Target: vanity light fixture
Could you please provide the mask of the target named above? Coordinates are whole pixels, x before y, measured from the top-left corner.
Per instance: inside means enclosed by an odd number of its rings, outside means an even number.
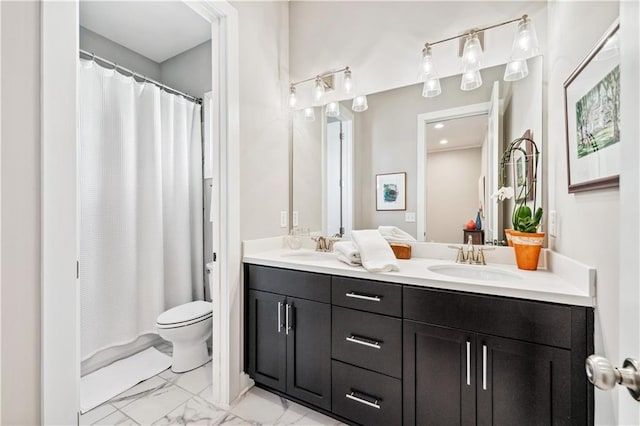
[[[312,107],[308,107],[303,110],[303,116],[305,121],[311,122],[315,120],[315,115],[314,108]]]
[[[328,89],[333,89],[333,78],[329,78],[343,72],[342,83],[342,95],[346,96],[346,99],[354,99],[353,105],[352,109],[357,112],[367,110],[366,95],[355,96],[355,86],[350,66],[345,67],[334,71],[331,71],[306,79],[291,83],[290,87],[289,104],[292,109],[297,105],[296,92],[297,85],[313,81],[314,83],[312,94],[312,103],[316,106],[323,105],[325,101],[325,94]],[[329,113],[329,109],[327,109],[327,116]]]
[[[443,139],[438,142],[442,145],[448,144],[448,140],[447,139]]]
[[[425,43],[422,53],[422,59],[420,71],[421,77],[425,82],[422,93],[423,97],[431,97],[439,95],[441,91],[439,79],[435,71],[434,61],[431,48],[434,45],[466,37],[462,57],[462,67],[461,90],[474,90],[482,85],[482,79],[480,73],[484,54],[482,44],[478,35],[486,31],[512,23],[518,22],[517,32],[515,36],[509,61],[505,69],[504,81],[513,81],[525,78],[528,74],[527,59],[537,55],[540,51],[534,26],[527,14],[521,17],[470,31],[434,42]]]

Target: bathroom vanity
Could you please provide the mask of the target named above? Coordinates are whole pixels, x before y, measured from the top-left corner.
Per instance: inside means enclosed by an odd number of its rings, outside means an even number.
[[[484,424],[593,424],[593,395],[584,373],[584,360],[593,350],[593,282],[581,286],[549,271],[521,272],[509,265],[491,266],[498,271],[505,271],[505,278],[498,274],[495,282],[480,279],[451,277],[432,272],[434,264],[447,265],[446,261],[423,258],[400,261],[400,272],[374,274],[342,264],[330,255],[302,251],[297,255],[289,250],[273,250],[262,253],[245,254],[245,370],[259,385],[350,423],[367,425]],[[578,279],[593,280],[595,274],[553,259],[559,270]],[[449,262],[449,266],[474,268]]]

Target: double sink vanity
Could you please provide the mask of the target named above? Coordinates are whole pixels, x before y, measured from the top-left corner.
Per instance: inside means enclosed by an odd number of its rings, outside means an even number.
[[[399,260],[400,272],[374,274],[339,262],[333,253],[319,253],[310,249],[292,250],[284,248],[281,238],[244,242],[245,320],[245,369],[257,385],[352,424],[374,425],[479,424],[593,424],[593,392],[584,375],[584,360],[593,350],[593,307],[595,303],[595,270],[550,251],[544,251],[545,270],[521,271],[514,266],[512,249],[499,247],[487,257],[488,266],[455,264],[454,255],[444,244],[412,243],[413,259]]]

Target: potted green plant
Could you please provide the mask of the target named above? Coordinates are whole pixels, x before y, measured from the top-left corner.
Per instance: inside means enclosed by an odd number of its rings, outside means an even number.
[[[520,269],[533,270],[537,269],[538,260],[545,234],[538,231],[543,214],[543,208],[536,206],[537,200],[536,194],[538,165],[540,153],[536,144],[529,136],[529,131],[523,137],[513,140],[503,152],[500,162],[500,188],[492,195],[499,201],[516,197],[511,219],[513,228],[505,231],[507,237],[510,241],[509,245],[513,245],[517,264]],[[512,187],[506,186],[508,165],[514,166],[513,180],[516,191]],[[519,164],[515,166],[516,156]]]

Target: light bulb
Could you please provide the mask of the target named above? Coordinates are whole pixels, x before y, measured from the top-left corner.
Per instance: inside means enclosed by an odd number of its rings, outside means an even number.
[[[512,47],[511,60],[514,61],[528,59],[528,58],[539,54],[539,46],[535,28],[527,15],[524,15],[522,19],[518,24],[517,30]]]
[[[327,117],[337,117],[339,114],[339,106],[338,102],[329,102],[328,104],[327,102],[325,113]]]
[[[295,86],[292,85],[290,88],[289,103],[289,107],[292,108],[297,104],[297,99]]]
[[[440,82],[438,78],[430,78],[425,81],[423,87],[422,96],[428,98],[438,96],[441,92],[441,87]]]
[[[352,110],[356,112],[362,112],[368,109],[368,105],[366,95],[359,95],[354,98],[352,105]]]
[[[469,35],[466,41],[464,46],[462,60],[463,68],[463,72],[466,73],[475,71],[479,70],[482,65],[483,59],[483,53],[481,45],[479,40],[477,34],[474,33]]]
[[[314,100],[317,104],[320,104],[324,98],[325,90],[324,84],[322,79],[318,76],[315,81],[315,85],[313,94]]]
[[[427,45],[422,50],[421,75],[426,79],[430,78],[428,77],[436,76],[434,62],[433,64],[433,59],[432,55],[431,46]]]
[[[314,108],[312,107],[308,107],[303,110],[303,116],[305,121],[309,121],[310,122],[315,120],[315,115]]]
[[[462,74],[461,85],[461,90],[466,91],[472,90],[477,88],[482,85],[482,80],[481,75],[479,70],[475,70],[477,71],[466,72]]]
[[[512,60],[506,65],[505,69],[504,78],[503,76],[504,81],[515,81],[524,78],[528,75],[528,66],[526,60]]]
[[[344,73],[343,84],[344,94],[347,95],[353,95],[354,89],[354,85],[352,76],[349,67],[346,67],[346,69]]]

